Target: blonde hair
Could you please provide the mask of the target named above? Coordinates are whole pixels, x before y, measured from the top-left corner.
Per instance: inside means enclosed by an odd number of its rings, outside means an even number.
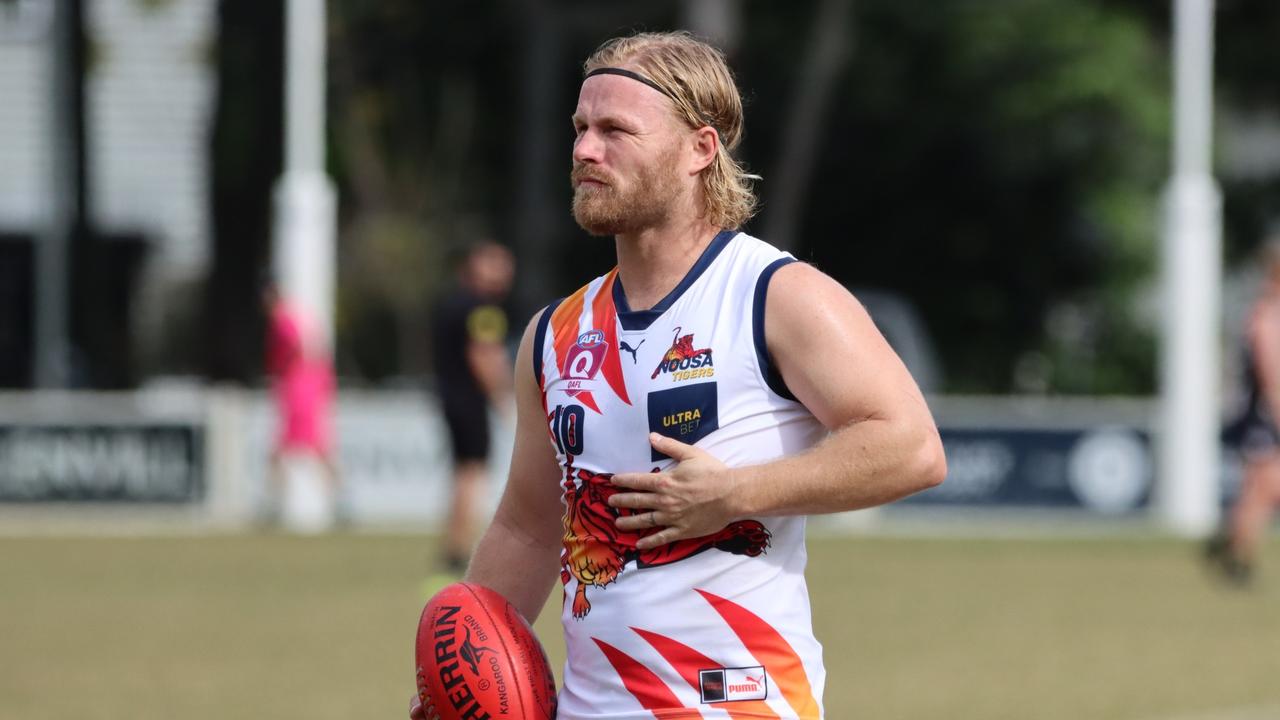
[[[719,137],[717,156],[700,174],[706,217],[711,224],[728,229],[737,229],[754,214],[757,201],[751,184],[760,177],[750,174],[731,154],[741,142],[744,126],[741,96],[721,51],[686,32],[644,33],[611,39],[602,44],[584,63],[584,75],[600,68],[628,66],[637,70],[670,98],[676,113],[690,128],[712,127]]]

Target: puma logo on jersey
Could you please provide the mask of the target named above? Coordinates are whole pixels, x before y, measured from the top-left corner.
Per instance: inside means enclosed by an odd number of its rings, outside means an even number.
[[[633,348],[625,341],[620,341],[620,348],[632,354],[634,365],[638,362],[636,354],[640,346],[642,346],[646,339],[642,339],[638,345]]]
[[[718,668],[699,670],[701,697],[702,703],[736,702],[740,701],[763,700],[769,695],[765,679],[766,675],[762,666],[740,668]]]

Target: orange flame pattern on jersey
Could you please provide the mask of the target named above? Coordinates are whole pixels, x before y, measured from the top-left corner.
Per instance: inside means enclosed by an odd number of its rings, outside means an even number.
[[[723,667],[723,663],[709,657],[689,646],[674,639],[636,627],[630,629],[639,635],[667,661],[695,691],[700,689],[699,669]],[[779,718],[778,714],[772,710],[765,701],[738,701],[724,706],[730,718],[735,720],[744,719]],[[757,683],[763,684],[762,678]]]
[[[817,720],[821,717],[818,703],[800,656],[779,632],[765,620],[739,604],[701,589],[693,588],[717,612],[750,654],[776,682],[778,693],[800,720]],[[696,709],[683,706],[676,694],[655,672],[621,650],[597,638],[593,637],[627,689],[643,708],[660,718],[699,717]],[[716,659],[675,639],[637,627],[630,627],[632,631],[642,638],[661,655],[694,691],[699,691],[699,670],[722,667],[724,658]],[[763,700],[717,702],[717,709],[722,709],[732,718],[778,718],[778,714]]]
[[[607,348],[600,371],[608,385],[625,404],[631,404],[621,366],[617,338],[617,313],[612,298],[613,286],[617,273],[616,267],[606,277],[591,303],[593,325],[603,333]],[[580,334],[579,321],[587,306],[585,297],[591,285],[586,285],[564,300],[551,315],[550,324],[552,340],[557,366],[562,377],[566,374],[566,364],[570,350]],[[577,399],[585,406],[597,413],[602,413],[591,391],[583,391],[576,394]]]

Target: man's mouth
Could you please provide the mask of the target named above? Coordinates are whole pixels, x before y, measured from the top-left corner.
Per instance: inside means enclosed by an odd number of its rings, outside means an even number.
[[[582,172],[572,174],[573,186],[576,188],[584,186],[591,187],[599,187],[608,185],[608,183],[604,178]]]

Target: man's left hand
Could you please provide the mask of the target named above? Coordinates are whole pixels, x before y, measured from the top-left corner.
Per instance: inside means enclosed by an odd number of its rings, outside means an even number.
[[[612,477],[613,484],[633,492],[618,492],[608,499],[610,506],[637,510],[635,514],[619,517],[614,521],[619,530],[633,532],[658,527],[660,531],[644,537],[637,542],[637,548],[642,550],[654,548],[680,539],[701,537],[715,533],[737,519],[733,507],[736,485],[729,468],[704,450],[655,433],[650,433],[649,439],[654,449],[674,459],[676,464],[664,472],[646,473],[619,473]]]

